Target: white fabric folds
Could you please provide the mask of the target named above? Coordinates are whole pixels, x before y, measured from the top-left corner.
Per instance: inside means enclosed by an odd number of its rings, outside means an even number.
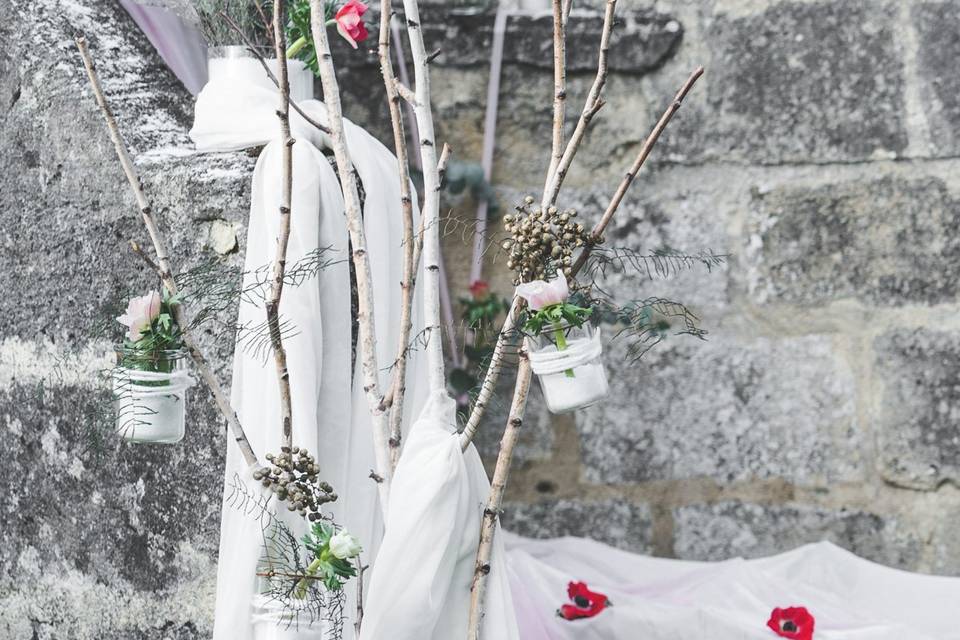
[[[291,110],[293,145],[293,196],[287,265],[289,270],[325,247],[324,260],[337,260],[297,286],[287,285],[281,301],[280,319],[292,329],[285,338],[293,407],[294,445],[306,447],[317,455],[323,476],[341,496],[330,508],[338,521],[365,542],[364,561],[374,558],[382,532],[375,484],[367,477],[374,466],[371,424],[361,383],[352,384],[351,317],[348,241],[340,183],[320,149],[325,146],[324,135]],[[281,172],[277,90],[263,86],[263,78],[243,75],[263,72],[253,67],[236,66],[231,74],[212,77],[197,98],[192,138],[201,152],[225,151],[265,145],[254,170],[245,262],[245,286],[264,280],[274,257],[279,225]],[[388,383],[399,327],[399,275],[403,258],[399,182],[394,155],[361,128],[345,121],[347,138],[357,173],[365,187],[365,229],[373,276],[374,304],[382,385]],[[253,640],[251,619],[256,591],[255,570],[263,541],[260,523],[236,505],[226,502],[222,513],[214,640]],[[242,338],[235,351],[232,402],[255,451],[262,456],[280,450],[280,399],[273,359]],[[228,437],[225,496],[230,496],[237,476],[249,486],[255,486],[235,443]],[[265,321],[264,301],[253,293],[240,302],[239,325],[253,329]],[[317,121],[326,121],[324,104],[308,99],[298,105]],[[410,386],[405,415],[417,415],[423,403],[416,384]],[[355,590],[347,589],[345,633],[351,634]],[[423,376],[422,364],[414,351],[408,369],[412,380]],[[282,516],[297,535],[307,527],[300,517]],[[421,328],[419,304],[414,303],[414,336]],[[306,628],[301,637],[312,637]]]
[[[387,519],[387,531],[373,571],[360,640],[456,640],[466,637],[470,597],[470,587],[475,565],[483,507],[491,486],[474,446],[462,453],[455,429],[455,403],[443,392],[432,397],[411,429],[394,479]],[[485,603],[482,636],[483,640],[515,640],[519,638],[508,581],[502,540],[497,535],[495,539]]]

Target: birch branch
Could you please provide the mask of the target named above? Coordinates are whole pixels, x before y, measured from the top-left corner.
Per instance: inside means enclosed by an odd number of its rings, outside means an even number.
[[[549,166],[545,179],[543,209],[545,210],[554,201],[547,199],[550,184],[561,160],[563,140],[563,130],[565,117],[566,83],[565,42],[566,37],[562,0],[553,0],[553,26],[554,86],[553,117],[551,155]]]
[[[696,81],[703,73],[703,67],[698,67],[685,82],[643,144],[636,160],[622,181],[601,219],[591,232],[590,239],[573,264],[570,278],[575,277],[586,261],[592,249],[598,242],[612,218],[630,185],[642,166],[663,131]],[[506,338],[514,329],[513,321],[517,310],[518,300],[514,298],[514,302],[501,330],[477,398],[466,426],[461,435],[461,445],[464,450],[475,435],[486,409],[495,390],[502,366],[502,359]],[[608,12],[616,0],[608,0]],[[558,176],[563,169],[563,161],[561,161]],[[574,138],[567,144],[573,143]]]
[[[133,193],[156,254],[157,274],[172,296],[178,291],[163,237],[153,216],[151,206],[141,185],[140,179],[121,135],[115,119],[104,94],[84,37],[80,36],[75,41],[86,70],[97,104],[103,114],[119,161]],[[182,333],[182,339],[201,376],[211,391],[218,407],[225,418],[244,459],[248,465],[258,465],[258,460],[219,380],[189,329],[189,321],[183,303],[171,306],[174,318]]]
[[[605,103],[601,96],[608,72],[608,55],[610,39],[614,22],[614,17],[617,0],[607,0],[599,50],[597,74],[586,99],[577,124],[552,174],[549,176],[544,196],[544,208],[555,203],[563,182],[588,128],[593,118]]]
[[[530,364],[526,352],[521,350],[519,366],[509,417],[501,442],[490,491],[483,513],[477,557],[471,587],[471,596],[467,640],[479,640],[483,611],[483,605],[497,523],[508,478],[514,450],[520,434],[531,378]]]
[[[532,374],[526,354],[521,351],[521,359],[516,381],[509,422],[502,438],[489,498],[484,513],[472,590],[469,617],[468,640],[478,640],[482,617],[483,600],[496,524],[515,445],[522,419],[527,394]],[[605,214],[593,229],[591,236],[594,242],[586,246],[572,269],[571,277],[575,276],[584,263],[592,247],[601,236],[612,218],[626,190],[648,156],[653,146],[693,85],[703,72],[703,68],[699,67],[690,76],[647,138],[636,160],[615,194]],[[513,317],[510,313],[498,340],[498,348]],[[514,307],[518,306],[518,299],[514,297]]]
[[[289,119],[290,107],[290,90],[287,59],[285,55],[286,45],[283,18],[283,2],[273,2],[273,30],[278,69],[278,85],[280,96],[280,108],[277,113],[280,123],[282,148],[281,169],[281,200],[279,208],[280,226],[272,272],[272,279],[268,297],[265,305],[268,327],[277,374],[280,395],[282,438],[283,446],[292,450],[292,402],[286,350],[283,344],[279,313],[279,307],[283,289],[291,221],[292,191],[292,148],[295,141],[291,135]]]
[[[573,265],[572,276],[576,274],[583,266],[593,247],[600,242],[604,232],[617,210],[624,196],[664,130],[681,106],[683,101],[696,82],[705,72],[701,65],[694,70],[674,97],[673,100],[661,116],[654,128],[646,138],[634,162],[623,178],[603,215],[592,231],[584,248]]]
[[[382,409],[377,358],[372,277],[364,230],[356,178],[346,141],[339,89],[324,23],[325,8],[323,0],[310,0],[311,12],[311,26],[327,112],[327,121],[344,197],[347,222],[357,283],[358,303],[358,318],[363,386],[371,414],[380,506],[385,515],[388,502],[391,475],[389,445],[389,431],[386,412]]]
[[[401,283],[401,315],[396,359],[391,386],[383,403],[384,410],[389,407],[389,443],[391,468],[395,469],[399,459],[402,434],[401,430],[406,382],[408,344],[412,326],[412,309],[414,294],[416,263],[414,259],[415,248],[412,199],[410,183],[407,146],[400,105],[399,84],[395,77],[390,50],[390,23],[392,11],[391,0],[382,0],[381,5],[379,41],[378,51],[381,70],[387,96],[400,182],[404,253],[403,272]]]
[[[440,316],[440,256],[439,233],[439,194],[440,186],[436,152],[433,119],[431,109],[429,71],[426,52],[423,39],[417,0],[403,0],[414,69],[416,103],[413,107],[419,134],[420,157],[424,183],[424,199],[421,214],[424,223],[423,242],[424,282],[423,301],[429,388],[432,392],[446,390]]]

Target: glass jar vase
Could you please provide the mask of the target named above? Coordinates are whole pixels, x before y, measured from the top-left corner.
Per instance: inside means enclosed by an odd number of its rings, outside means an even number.
[[[276,86],[267,74],[258,59],[244,46],[231,45],[208,48],[208,75],[211,81],[225,79],[244,82],[250,82],[273,91],[277,90]],[[297,102],[314,98],[314,75],[302,60],[287,59],[290,99]],[[276,58],[266,57],[266,62],[272,73],[277,77],[278,67]]]
[[[186,367],[187,353],[185,349],[144,351],[119,346],[116,350],[116,366],[113,371],[113,390],[117,415],[117,431],[125,440],[138,443],[177,443],[183,438],[185,431],[185,411],[188,389],[194,382]]]
[[[609,390],[606,372],[602,359],[602,346],[599,329],[587,323],[580,327],[563,324],[545,328],[540,334],[525,338],[532,371],[537,375],[548,409],[553,413],[564,413],[596,403],[608,394]]]

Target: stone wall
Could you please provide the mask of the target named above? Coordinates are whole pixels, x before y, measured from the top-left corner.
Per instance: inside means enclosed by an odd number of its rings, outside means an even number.
[[[503,519],[512,530],[531,536],[588,535],[627,550],[695,560],[764,555],[823,538],[893,567],[947,574],[960,574],[958,455],[960,324],[956,318],[960,247],[954,233],[960,218],[958,32],[960,21],[948,2],[901,1],[623,0],[604,107],[569,177],[562,201],[595,218],[670,96],[697,63],[707,70],[624,202],[608,243],[642,249],[709,249],[732,255],[727,266],[711,274],[694,270],[665,281],[616,272],[606,278],[621,299],[663,295],[689,303],[710,332],[708,342],[674,336],[633,365],[621,340],[607,347],[613,393],[607,402],[572,416],[550,417],[534,393]],[[27,8],[7,3],[0,26],[0,123],[6,150],[0,161],[0,412],[6,473],[0,479],[0,638],[204,638],[211,632],[224,429],[205,391],[197,391],[185,447],[92,447],[85,416],[104,399],[91,392],[90,375],[105,362],[110,343],[90,336],[90,327],[112,316],[131,286],[147,287],[153,280],[125,251],[126,239],[141,236],[139,220],[86,85],[70,36],[87,31],[122,127],[135,152],[175,253],[186,266],[212,255],[233,266],[241,261],[251,158],[241,153],[199,157],[189,149],[190,100],[114,2],[40,0]],[[493,182],[503,207],[541,186],[549,138],[551,79],[545,21],[518,17],[509,24]],[[464,161],[479,160],[492,15],[459,1],[427,10],[428,47],[445,49],[432,68],[438,134]],[[375,59],[341,49],[348,115],[389,142]],[[595,18],[573,18],[568,114],[571,127],[589,83],[599,23]],[[467,248],[452,236],[444,249],[455,291],[466,289]],[[478,443],[489,458],[495,454],[503,407],[485,424]],[[503,294],[511,289],[503,269],[490,264],[487,276]],[[208,337],[228,378],[230,347]],[[462,201],[453,215],[471,216],[471,202]]]

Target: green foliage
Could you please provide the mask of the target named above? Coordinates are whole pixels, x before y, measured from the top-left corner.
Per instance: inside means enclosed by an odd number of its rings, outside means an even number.
[[[174,318],[172,307],[180,302],[179,297],[170,295],[168,290],[164,286],[161,300],[160,313],[151,323],[150,327],[142,331],[138,340],[134,341],[125,338],[123,344],[123,353],[120,366],[135,370],[168,373],[172,372],[180,355],[171,353],[182,348],[182,333]]]
[[[313,554],[314,559],[307,569],[307,574],[319,576],[328,590],[334,591],[341,590],[346,580],[357,575],[355,567],[349,560],[338,558],[330,552],[330,542],[336,532],[333,525],[324,521],[314,522],[311,531],[302,538],[303,545]]]
[[[309,0],[289,0],[287,10],[286,37],[289,49],[295,51],[293,57],[302,61],[315,75],[319,75],[317,56],[312,34],[310,4]],[[331,20],[336,12],[334,2],[328,0],[325,4],[325,22]]]
[[[575,327],[581,327],[592,315],[592,308],[579,306],[570,302],[562,302],[542,308],[534,312],[527,312],[522,324],[524,331],[532,335],[540,334],[545,326],[552,328],[565,325]]]
[[[492,216],[496,215],[498,211],[498,204],[495,192],[491,184],[485,179],[482,165],[474,162],[463,162],[452,159],[448,164],[444,180],[444,189],[451,195],[458,195],[468,192],[476,202],[486,201],[488,214]]]

